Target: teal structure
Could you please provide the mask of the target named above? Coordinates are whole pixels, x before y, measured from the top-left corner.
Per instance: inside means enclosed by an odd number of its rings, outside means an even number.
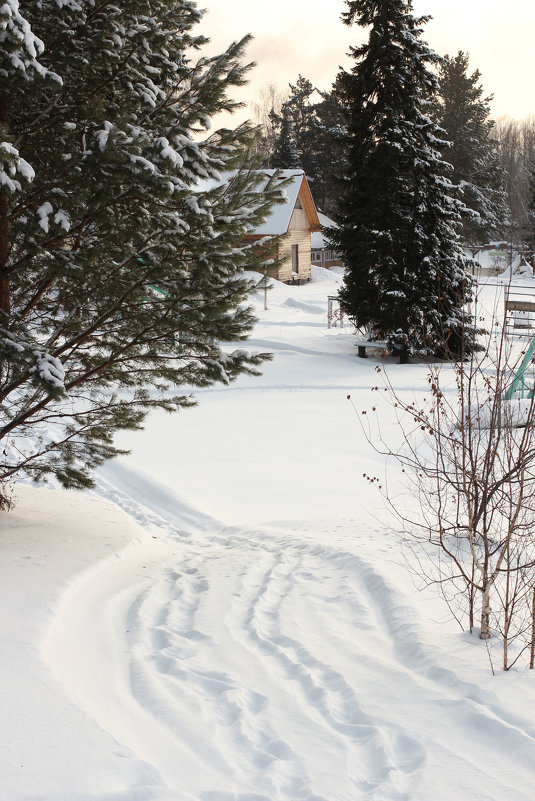
[[[525,373],[534,358],[535,350],[535,336],[527,349],[521,364],[515,376],[511,385],[508,389],[505,395],[505,400],[510,400],[516,397],[525,398],[532,398],[534,394],[534,387],[532,381],[530,386],[526,381],[525,377]]]

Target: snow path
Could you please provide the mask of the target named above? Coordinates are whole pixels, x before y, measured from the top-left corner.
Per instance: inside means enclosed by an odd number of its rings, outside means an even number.
[[[397,801],[430,798],[424,770],[429,760],[445,779],[477,770],[492,740],[501,739],[504,761],[487,767],[488,781],[507,798],[507,771],[528,773],[535,753],[535,727],[514,717],[493,698],[444,664],[446,655],[425,643],[414,604],[359,552],[367,537],[381,538],[380,530],[355,537],[355,521],[326,521],[312,531],[305,521],[290,530],[273,527],[267,530],[225,526],[186,506],[175,496],[173,518],[189,521],[186,532],[161,518],[162,496],[147,476],[144,485],[155,509],[142,505],[119,489],[102,483],[101,488],[151,533],[80,578],[67,595],[47,645],[48,662],[81,706],[114,738],[156,769],[177,799],[201,801]],[[417,721],[424,715],[441,722],[430,739],[419,738]],[[449,799],[450,795],[434,788],[434,799]],[[128,486],[128,469],[121,468],[122,486]],[[140,476],[134,473],[129,483],[136,486]]]

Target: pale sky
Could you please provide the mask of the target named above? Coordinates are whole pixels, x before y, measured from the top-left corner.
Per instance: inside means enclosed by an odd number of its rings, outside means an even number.
[[[341,22],[340,15],[346,7],[344,0],[199,0],[198,5],[207,11],[196,31],[211,38],[210,52],[220,52],[233,41],[250,32],[255,37],[247,52],[248,60],[258,62],[250,76],[250,84],[234,96],[246,102],[257,101],[261,89],[273,82],[283,90],[301,74],[321,89],[329,89],[340,65],[347,67],[351,62],[346,55],[351,44],[357,44],[365,38],[365,32],[357,26],[348,27]],[[430,14],[433,18],[425,27],[422,39],[441,55],[454,55],[461,49],[470,56],[470,73],[479,68],[485,95],[494,95],[491,111],[495,118],[506,115],[520,119],[535,113],[535,0],[414,0],[415,15]],[[249,107],[243,116],[252,117],[252,111]]]

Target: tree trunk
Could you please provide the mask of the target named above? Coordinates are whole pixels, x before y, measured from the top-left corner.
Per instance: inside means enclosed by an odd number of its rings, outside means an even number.
[[[509,542],[508,541],[506,557],[506,563],[507,567],[506,572],[506,590],[504,608],[503,642],[503,670],[508,671],[508,636],[511,623],[510,608],[510,587],[511,575],[510,552]]]
[[[472,562],[472,578],[471,582],[469,586],[469,630],[471,634],[473,632],[474,624],[474,613],[475,591],[475,567]]]
[[[10,278],[7,267],[8,263],[9,247],[8,241],[9,231],[9,225],[7,217],[8,213],[8,198],[0,194],[0,321],[4,324],[6,323],[10,313]]]
[[[10,277],[8,271],[9,245],[9,223],[8,219],[9,205],[8,197],[0,192],[0,323],[5,324],[9,318],[10,310]],[[5,93],[0,96],[0,129],[2,133],[7,132],[9,117],[9,106],[6,94]]]
[[[491,611],[490,602],[490,587],[486,586],[482,593],[481,625],[480,639],[486,640],[491,638],[490,629],[490,615]]]

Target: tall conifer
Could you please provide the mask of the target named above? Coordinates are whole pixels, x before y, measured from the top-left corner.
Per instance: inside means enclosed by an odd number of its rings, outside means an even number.
[[[282,106],[280,115],[277,115],[278,129],[278,134],[274,142],[274,146],[270,161],[270,166],[279,169],[291,169],[300,168],[300,159],[297,149],[294,123],[292,110],[289,103],[285,102]]]
[[[333,247],[342,253],[348,269],[341,295],[344,306],[357,325],[373,331],[374,336],[387,340],[403,361],[410,356],[424,357],[472,347],[472,333],[467,328],[468,319],[463,307],[470,294],[470,283],[464,269],[465,262],[455,229],[459,220],[459,205],[452,196],[448,171],[441,154],[445,144],[440,131],[429,117],[429,105],[438,85],[429,67],[439,63],[439,58],[420,38],[427,17],[414,18],[411,0],[347,0],[348,9],[343,15],[344,22],[370,28],[368,42],[350,50],[355,62],[351,71],[339,74],[338,83],[347,121],[348,172],[342,184],[338,218],[339,228],[331,231]]]
[[[314,107],[315,120],[314,137],[311,144],[311,159],[314,165],[314,176],[315,180],[311,188],[317,207],[331,217],[335,214],[339,197],[339,184],[341,177],[346,174],[347,158],[344,140],[347,132],[343,112],[337,92],[336,82],[331,91],[321,92],[321,99]]]
[[[258,179],[247,159],[256,132],[248,125],[208,133],[213,115],[237,108],[230,91],[244,82],[247,68],[242,62],[246,38],[215,57],[194,56],[206,40],[194,32],[203,14],[191,0],[124,0],[120,3],[91,0],[26,0],[21,13],[17,0],[7,0],[0,9],[0,448],[0,480],[23,468],[36,478],[52,472],[67,486],[90,485],[90,469],[118,452],[112,442],[115,430],[140,427],[147,411],[156,406],[172,411],[191,404],[190,387],[230,381],[242,372],[255,372],[265,357],[239,349],[228,353],[221,343],[245,339],[253,323],[247,297],[252,284],[241,273],[258,262],[253,248],[238,248],[245,234],[265,217],[279,190],[256,191]],[[221,174],[232,170],[233,180],[221,182]]]
[[[488,242],[493,237],[503,236],[506,230],[509,216],[506,195],[504,190],[505,182],[504,172],[500,165],[499,144],[493,135],[494,123],[490,117],[490,97],[484,97],[478,69],[468,75],[469,56],[461,51],[455,57],[445,56],[439,66],[439,92],[434,105],[434,119],[446,133],[449,144],[443,154],[453,167],[452,181],[459,189],[468,213],[464,214],[461,232],[463,241],[472,244]]]

